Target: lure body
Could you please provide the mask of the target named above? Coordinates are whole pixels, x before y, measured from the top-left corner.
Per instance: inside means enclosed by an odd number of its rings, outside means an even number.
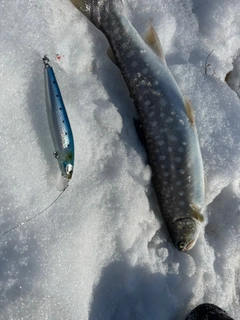
[[[190,101],[184,98],[176,82],[167,66],[158,36],[152,26],[148,35],[147,44],[134,28],[126,16],[122,0],[71,0],[76,7],[98,28],[104,33],[108,40],[115,58],[115,61],[125,80],[137,110],[146,146],[149,162],[152,169],[153,184],[164,221],[174,244],[181,251],[190,250],[194,245],[198,237],[203,217],[205,204],[203,164],[199,144],[192,108]]]
[[[74,161],[74,141],[72,132],[70,124],[64,104],[58,84],[52,67],[48,64],[49,60],[46,56],[43,58],[44,66],[44,70],[45,92],[47,113],[49,126],[52,139],[55,151],[54,150],[54,155],[58,161],[59,166],[62,176],[68,179],[71,179],[73,173]]]

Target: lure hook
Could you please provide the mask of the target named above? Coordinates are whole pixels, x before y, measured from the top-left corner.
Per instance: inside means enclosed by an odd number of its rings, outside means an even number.
[[[49,66],[49,59],[45,54],[43,58],[42,58],[45,68],[48,68]]]

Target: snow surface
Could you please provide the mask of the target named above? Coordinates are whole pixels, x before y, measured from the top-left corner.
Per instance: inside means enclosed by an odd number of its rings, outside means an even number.
[[[75,170],[68,188],[54,205],[42,215],[0,238],[0,319],[35,319],[122,320],[127,319],[162,320],[183,319],[190,310],[202,302],[215,303],[237,320],[239,313],[240,283],[240,124],[240,99],[224,80],[226,75],[239,61],[240,10],[239,0],[129,0],[125,2],[130,20],[141,35],[151,22],[161,38],[167,62],[184,94],[188,95],[193,103],[204,162],[207,184],[206,225],[193,249],[188,253],[179,252],[172,245],[159,213],[157,204],[150,181],[152,172],[147,164],[146,153],[136,134],[132,119],[136,114],[126,86],[119,71],[106,55],[108,44],[103,35],[67,0],[1,0],[0,63],[1,124],[0,157],[1,162],[0,225],[1,234],[47,207],[59,194],[56,188],[60,175],[57,163],[52,154],[53,148],[47,121],[44,91],[42,57],[47,54],[54,69],[70,119],[75,141]],[[231,87],[239,87],[239,72],[231,75]],[[206,62],[206,57],[214,50]]]

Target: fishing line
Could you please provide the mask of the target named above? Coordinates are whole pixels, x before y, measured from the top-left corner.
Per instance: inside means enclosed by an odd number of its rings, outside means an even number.
[[[64,190],[61,191],[61,192],[55,200],[43,210],[39,212],[33,216],[25,220],[11,228],[0,235],[0,238],[14,230],[29,222],[37,217],[41,215],[51,207],[62,195],[65,191],[67,189],[68,185],[67,185]]]

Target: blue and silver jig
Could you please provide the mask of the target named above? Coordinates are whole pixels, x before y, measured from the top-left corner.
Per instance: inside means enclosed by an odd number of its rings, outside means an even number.
[[[61,94],[53,69],[49,64],[49,60],[45,54],[43,59],[44,65],[44,72],[45,90],[47,113],[49,126],[52,139],[55,150],[54,153],[55,158],[58,160],[59,167],[62,175],[68,181],[72,178],[74,163],[74,141],[72,132],[70,124],[64,104]]]
[[[49,126],[52,139],[55,150],[53,154],[58,161],[59,166],[63,180],[63,187],[61,188],[61,192],[55,200],[46,208],[40,212],[16,225],[6,231],[0,235],[0,238],[5,235],[37,217],[43,213],[51,207],[60,197],[66,189],[69,181],[72,177],[74,164],[74,141],[72,132],[70,124],[60,91],[53,69],[49,64],[49,60],[45,54],[43,59],[44,67],[44,74],[45,90],[47,113]]]

